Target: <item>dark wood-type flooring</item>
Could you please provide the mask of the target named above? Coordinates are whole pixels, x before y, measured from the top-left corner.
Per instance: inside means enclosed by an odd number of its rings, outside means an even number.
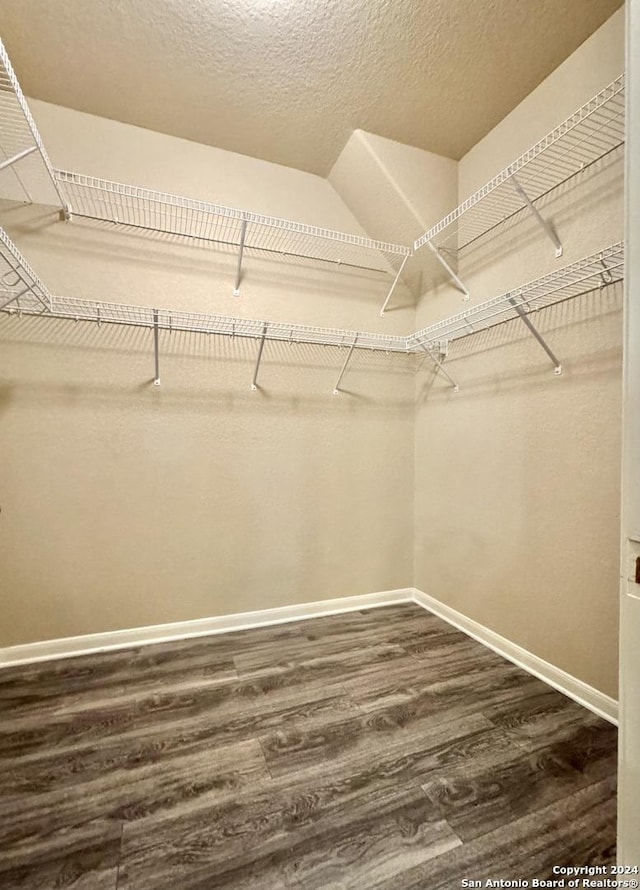
[[[552,866],[608,864],[615,861],[616,728],[415,605],[407,604],[233,633],[0,670],[0,889],[9,890],[429,890],[460,887],[463,878],[553,878]]]

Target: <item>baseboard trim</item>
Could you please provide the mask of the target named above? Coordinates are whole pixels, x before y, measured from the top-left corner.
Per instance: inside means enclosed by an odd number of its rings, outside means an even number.
[[[171,641],[218,634],[365,609],[375,608],[403,602],[413,602],[439,617],[481,643],[615,725],[618,721],[618,702],[610,697],[422,591],[416,588],[403,588],[361,595],[286,606],[256,611],[85,635],[12,646],[0,649],[0,668],[27,664]]]
[[[598,690],[514,643],[420,590],[414,588],[413,601],[528,672],[613,724],[618,726],[618,702]]]
[[[220,616],[64,638],[11,646],[0,649],[0,668],[119,649],[202,636],[212,635],[340,613],[380,607],[397,603],[413,601],[414,591],[412,587],[354,596],[286,606],[256,611]]]

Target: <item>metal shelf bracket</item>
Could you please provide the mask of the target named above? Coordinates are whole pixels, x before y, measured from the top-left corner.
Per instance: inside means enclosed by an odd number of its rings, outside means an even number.
[[[17,153],[16,154],[0,163],[0,171],[1,171],[11,166],[18,161],[27,156],[38,150],[38,145],[34,145]]]
[[[447,261],[442,255],[440,250],[430,241],[426,241],[425,243],[445,270],[456,286],[462,293],[466,302],[470,299],[470,293],[466,287]]]
[[[603,287],[613,282],[613,276],[611,271],[603,259],[600,261],[603,268],[603,270],[600,274],[601,282],[601,286]]]
[[[23,288],[20,292],[11,296],[10,298],[0,305],[0,312],[7,307],[15,301],[19,300],[20,297],[29,292],[30,288],[28,286]]]
[[[256,364],[254,371],[251,387],[251,391],[257,391],[258,387],[257,380],[265,343],[268,325],[266,321],[263,325],[263,329],[258,352]]]
[[[399,269],[393,281],[389,291],[386,298],[380,311],[380,316],[383,317],[387,308],[392,295],[401,276],[404,269],[406,263],[410,255],[406,255],[403,259]]]
[[[543,337],[528,317],[520,304],[514,298],[508,298],[508,301],[513,307],[531,333],[544,350],[553,363],[554,367],[554,373],[558,376],[562,374],[562,365]]]
[[[349,348],[348,353],[346,357],[339,375],[335,385],[333,389],[333,395],[335,396],[339,395],[340,390],[339,387],[351,357],[356,345],[359,335],[357,334]]]
[[[154,385],[159,386],[161,382],[160,378],[159,361],[159,313],[157,309],[153,309],[153,324],[154,346],[154,360],[155,362],[154,366],[155,370],[154,377]]]
[[[514,175],[511,175],[511,181],[516,191],[525,203],[531,213],[538,222],[555,247],[555,256],[558,258],[563,255],[563,247],[555,231],[551,225],[541,214]]]
[[[235,286],[234,288],[233,295],[237,297],[240,295],[240,286],[242,275],[242,265],[245,242],[247,226],[248,224],[246,219],[242,221],[240,239],[237,267]]]
[[[455,393],[459,392],[459,386],[455,380],[451,376],[445,368],[442,360],[440,359],[446,356],[448,349],[448,345],[447,341],[444,341],[446,344],[444,353],[442,350],[442,344],[440,344],[441,354],[441,358],[439,358],[435,355],[433,349],[429,348],[424,342],[418,341],[419,345],[424,351],[429,358],[437,367],[451,384]]]

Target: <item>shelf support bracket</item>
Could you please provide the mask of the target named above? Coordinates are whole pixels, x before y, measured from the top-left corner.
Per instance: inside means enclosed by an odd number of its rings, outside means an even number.
[[[462,293],[465,301],[470,300],[470,293],[466,287],[447,261],[442,255],[440,251],[431,241],[428,240],[425,242],[436,258],[445,270],[456,286]]]
[[[459,392],[459,386],[455,380],[451,376],[445,368],[443,362],[434,354],[432,350],[425,345],[423,341],[418,341],[420,346],[429,358],[437,367],[451,384],[455,393]]]
[[[0,305],[0,311],[4,310],[5,308],[25,294],[29,292],[30,288],[26,286],[18,293],[10,297],[10,298]]]
[[[406,263],[409,257],[408,253],[403,259],[399,269],[394,279],[386,298],[380,311],[380,316],[383,317],[387,308],[392,295],[401,276],[404,269]]]
[[[11,166],[18,161],[27,156],[38,150],[37,144],[17,153],[16,154],[0,163],[0,171],[1,171]]]
[[[356,334],[352,344],[350,346],[346,357],[339,375],[333,390],[333,395],[335,396],[339,395],[340,390],[339,388],[348,364],[351,358],[353,352],[356,346],[359,334]]]
[[[558,377],[562,372],[562,365],[549,346],[543,337],[528,317],[527,313],[523,309],[521,305],[513,298],[509,298],[508,301],[513,307],[531,333],[544,350],[553,363],[554,367],[554,372]]]
[[[251,391],[256,391],[258,388],[257,380],[265,343],[268,326],[266,322],[263,325],[263,329],[258,352],[256,364],[254,371],[251,387]]]
[[[563,246],[553,228],[547,220],[545,220],[514,175],[512,175],[511,179],[515,189],[518,194],[523,200],[531,213],[536,219],[551,241],[555,248],[555,256],[560,258],[563,254]]]
[[[153,324],[154,346],[154,367],[155,371],[154,378],[154,385],[159,386],[161,382],[160,380],[159,357],[159,313],[157,309],[153,309]]]
[[[603,287],[613,282],[613,276],[609,268],[606,264],[603,259],[600,262],[603,268],[603,270],[600,274],[602,284],[601,286]]]
[[[237,297],[240,295],[240,286],[242,275],[242,265],[245,242],[247,226],[247,221],[246,219],[242,221],[241,228],[239,249],[235,285],[233,295]]]

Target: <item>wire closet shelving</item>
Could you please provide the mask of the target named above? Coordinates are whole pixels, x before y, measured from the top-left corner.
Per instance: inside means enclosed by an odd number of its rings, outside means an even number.
[[[66,171],[53,168],[4,47],[0,40],[0,176],[11,175],[11,184],[0,181],[0,197],[34,203],[53,204],[60,207],[66,220],[78,218],[134,229],[182,237],[189,240],[235,249],[237,258],[234,294],[239,295],[245,253],[295,260],[310,260],[329,264],[336,268],[349,268],[383,274],[392,278],[390,294],[398,283],[406,259],[413,253],[413,247],[383,241],[290,220]],[[28,165],[28,175],[21,176],[20,168]]]
[[[237,268],[234,294],[239,296],[244,252],[250,252],[292,259],[314,260],[344,267],[391,274],[395,285],[404,260],[413,252],[412,248],[355,235],[184,197],[65,171],[55,170],[56,181],[63,187],[71,206],[71,220],[75,217],[136,229],[177,236],[210,244],[234,247],[237,251]]]
[[[561,373],[561,364],[543,338],[533,326],[530,316],[540,310],[593,291],[598,291],[607,286],[622,281],[624,276],[624,243],[620,242],[530,282],[418,331],[408,338],[408,346],[413,349],[417,346],[443,354],[447,353],[450,342],[473,335],[509,321],[520,319],[538,341],[553,362],[556,374]]]
[[[542,216],[535,203],[576,175],[612,153],[625,143],[625,128],[624,74],[598,93],[569,117],[421,236],[414,243],[415,253],[424,247],[429,248],[468,300],[469,292],[454,270],[448,256],[458,254],[523,210],[528,209],[542,226],[552,242],[557,257],[562,255],[563,249],[558,235]]]
[[[53,307],[53,299],[48,290],[4,230],[0,227],[0,309],[17,308],[26,312],[40,314],[44,312],[51,312]]]
[[[62,189],[57,180],[51,163],[3,44],[0,39],[0,194],[14,200],[34,201],[33,190],[37,191],[36,200],[41,203],[59,204],[65,210],[66,202]]]
[[[139,230],[149,230],[213,244],[230,246],[237,250],[235,293],[239,291],[245,250],[393,274],[393,282],[383,307],[383,314],[408,258],[427,245],[468,298],[468,292],[445,257],[448,248],[460,251],[528,206],[561,254],[563,250],[555,232],[542,217],[534,202],[579,172],[615,151],[624,141],[624,78],[620,76],[409,247],[133,186],[53,169],[4,47],[0,44],[0,196],[14,201],[17,186],[22,200],[34,201],[25,180],[38,186],[38,203],[44,203],[40,187],[48,189],[48,200],[62,209],[65,219],[76,217]],[[381,350],[391,354],[426,354],[457,391],[458,387],[443,364],[450,342],[519,318],[552,359],[557,374],[561,371],[560,363],[529,317],[538,310],[622,280],[625,247],[619,243],[405,337],[393,335],[233,317],[52,296],[4,230],[0,228],[0,313],[14,315],[38,316],[146,328],[153,332],[156,385],[159,381],[159,331],[181,331],[253,339],[259,343],[251,388],[255,390],[265,341],[277,341],[343,348],[346,356],[333,392],[337,394],[353,350]]]
[[[52,297],[5,231],[0,227],[0,312],[11,315],[30,316],[45,316],[50,318],[147,328],[153,331],[154,339],[155,367],[154,384],[160,384],[159,359],[159,331],[178,331],[253,339],[259,342],[256,364],[251,385],[255,391],[265,342],[274,341],[346,348],[346,358],[333,391],[336,395],[354,349],[407,354],[411,351],[404,336],[241,318],[167,309],[157,309],[139,306],[56,296]]]
[[[194,199],[53,168],[3,45],[0,43],[0,148],[5,159],[0,161],[0,176],[14,176],[27,200],[33,200],[24,180],[32,181],[34,163],[36,176],[55,191],[52,201],[62,208],[65,219],[82,219],[129,229],[167,234],[236,251],[235,295],[239,293],[245,254],[320,261],[334,267],[352,268],[390,275],[392,282],[379,314],[383,316],[409,258],[427,246],[468,300],[469,292],[454,269],[455,255],[526,208],[530,210],[552,240],[558,257],[563,248],[555,231],[542,216],[535,203],[570,178],[610,154],[624,143],[624,75],[617,78],[516,160],[409,246],[396,244]],[[20,174],[21,167],[28,165],[29,178]],[[0,179],[0,194],[5,195],[5,182]]]
[[[60,319],[146,328],[154,332],[155,383],[159,385],[159,331],[178,331],[255,339],[259,344],[252,385],[255,391],[265,341],[311,344],[344,348],[348,352],[333,392],[338,395],[341,380],[354,350],[384,351],[390,354],[426,354],[454,387],[459,388],[442,363],[450,342],[520,318],[553,360],[556,373],[560,373],[561,365],[542,337],[533,326],[529,316],[539,310],[621,281],[624,273],[624,244],[619,243],[442,321],[407,336],[401,336],[180,311],[63,297],[52,297],[6,233],[0,227],[0,253],[3,269],[0,297],[0,312],[11,315],[42,316]]]

